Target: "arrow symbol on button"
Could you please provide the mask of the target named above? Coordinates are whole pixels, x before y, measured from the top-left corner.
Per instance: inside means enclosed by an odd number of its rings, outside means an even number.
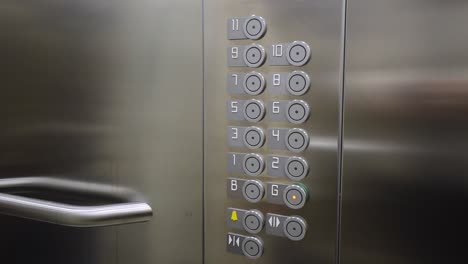
[[[275,228],[279,226],[280,224],[281,223],[279,218],[274,216],[271,216],[268,221],[270,225],[270,226]]]
[[[227,236],[229,237],[228,244],[230,245],[233,240],[231,236],[232,235]]]
[[[236,241],[237,246],[239,247],[240,243],[240,238],[238,237]]]

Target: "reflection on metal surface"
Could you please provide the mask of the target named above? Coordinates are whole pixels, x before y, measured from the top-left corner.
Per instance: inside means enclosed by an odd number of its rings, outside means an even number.
[[[344,128],[343,155],[343,186],[342,237],[341,264],[382,264],[457,263],[465,258],[466,217],[464,211],[467,199],[468,157],[468,53],[465,49],[468,45],[468,3],[464,1],[353,0],[348,2]]]
[[[152,215],[152,209],[148,204],[135,200],[139,195],[129,189],[120,187],[114,188],[108,185],[98,184],[44,177],[26,177],[22,178],[14,178],[0,179],[0,213],[10,215],[61,225],[80,227],[89,227],[106,226],[142,222],[149,221]],[[80,202],[88,197],[92,200],[96,200],[97,203],[100,199],[113,200],[104,205],[77,205],[67,202],[68,198],[62,198],[58,195],[58,201],[51,201],[50,197],[57,191],[61,193],[65,193],[68,197],[73,193],[78,197],[74,200]],[[38,192],[44,193],[41,198],[31,198],[27,196],[36,196]]]
[[[72,228],[7,216],[0,216],[1,263],[98,264],[202,263],[202,108],[202,0],[82,0],[78,1],[56,0],[1,0],[0,5],[0,73],[1,77],[0,116],[0,178],[12,178],[36,175],[51,175],[60,179],[78,181],[82,183],[99,183],[113,187],[108,192],[119,192],[122,187],[138,191],[142,197],[136,200],[150,204],[159,219],[136,224],[97,228]],[[54,190],[54,201],[66,198],[75,201],[75,198]],[[83,202],[88,206],[96,202],[94,198]],[[102,206],[110,201],[97,199]]]

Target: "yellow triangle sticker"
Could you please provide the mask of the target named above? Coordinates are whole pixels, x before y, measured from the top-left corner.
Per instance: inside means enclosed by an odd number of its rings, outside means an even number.
[[[237,212],[236,211],[232,211],[231,216],[231,220],[234,221],[238,221]]]

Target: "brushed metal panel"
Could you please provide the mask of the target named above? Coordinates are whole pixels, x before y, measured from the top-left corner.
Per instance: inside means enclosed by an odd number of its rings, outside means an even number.
[[[202,25],[202,1],[139,0],[135,1],[111,0],[58,1],[52,0],[23,1],[7,0],[0,3],[0,54],[3,60],[0,65],[2,93],[0,97],[0,177],[49,176],[128,187],[138,191],[155,210],[152,222],[120,227],[84,229],[65,228],[11,217],[0,217],[2,263],[125,263],[202,263],[202,131],[203,127]]]
[[[394,263],[459,263],[465,259],[466,216],[465,212],[467,197],[468,97],[468,27],[468,3],[464,1],[380,0],[348,0],[344,131],[342,241],[341,264]]]
[[[228,231],[225,218],[227,207],[234,207],[249,209],[258,208],[264,213],[268,212],[289,215],[299,214],[307,219],[309,226],[308,235],[304,241],[294,242],[287,239],[266,235],[263,230],[259,235],[265,242],[265,254],[254,263],[334,263],[335,259],[338,163],[337,159],[339,112],[340,69],[342,61],[341,50],[343,40],[342,17],[344,1],[338,0],[292,1],[234,1],[204,0],[204,38],[205,72],[204,77],[205,103],[205,260],[207,264],[222,263],[252,263],[246,257],[226,253],[226,235]],[[312,48],[312,61],[303,68],[312,77],[312,87],[304,98],[311,106],[311,117],[305,125],[299,125],[308,131],[311,139],[309,150],[304,155],[309,161],[311,165],[309,176],[304,182],[311,188],[312,196],[308,204],[302,210],[293,210],[286,207],[262,203],[253,205],[246,202],[227,199],[226,190],[226,180],[229,176],[247,178],[240,174],[228,174],[227,167],[226,152],[240,152],[239,148],[228,148],[226,133],[229,124],[226,119],[226,102],[229,98],[226,87],[226,72],[231,71],[249,71],[247,68],[227,68],[226,50],[229,45],[244,45],[254,42],[249,40],[227,41],[226,25],[228,17],[247,16],[253,14],[262,16],[267,22],[267,32],[264,38],[255,42],[264,45],[267,49],[270,44],[290,42],[297,40],[306,41]],[[257,70],[267,75],[271,71],[291,71],[298,68],[283,66],[263,66]],[[295,127],[288,123],[270,123],[264,120],[259,123],[261,127]],[[273,98],[293,99],[298,97],[279,96],[274,97],[268,93],[256,97],[265,100]],[[271,151],[264,147],[259,153],[275,153],[281,155],[292,155],[287,151]],[[272,181],[289,182],[285,180],[262,177],[263,182]],[[239,99],[253,97],[238,95]],[[235,124],[249,126],[247,122]],[[250,152],[245,148],[241,152]]]

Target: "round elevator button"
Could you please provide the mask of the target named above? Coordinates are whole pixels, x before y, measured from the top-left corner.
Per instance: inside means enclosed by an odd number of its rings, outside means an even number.
[[[310,113],[310,109],[309,106],[305,101],[301,100],[293,100],[288,104],[287,109],[287,117],[288,121],[295,124],[299,124],[305,122],[308,118]]]
[[[244,51],[244,61],[248,67],[260,67],[264,62],[266,57],[265,53],[265,49],[261,45],[257,44],[253,44],[246,46],[246,47]]]
[[[286,168],[285,170],[288,178],[294,181],[299,181],[303,179],[307,176],[309,168],[306,160],[300,157],[291,157],[287,160],[286,164]]]
[[[244,143],[248,148],[253,149],[257,149],[263,146],[265,139],[264,133],[263,130],[257,127],[250,127],[245,130],[244,135]]]
[[[290,64],[294,66],[302,66],[306,64],[309,61],[311,54],[310,48],[308,44],[302,41],[295,41],[289,45],[287,49],[287,59]]]
[[[243,169],[246,174],[252,176],[257,176],[261,174],[263,172],[264,168],[264,161],[261,155],[253,153],[244,156],[243,163]]]
[[[244,218],[242,223],[245,230],[250,233],[256,234],[260,232],[263,228],[264,224],[264,217],[262,213],[260,211],[256,210],[250,210],[245,213]]]
[[[266,30],[266,24],[265,20],[261,17],[257,16],[252,16],[245,20],[244,27],[244,32],[247,37],[247,38],[252,39],[254,40],[259,39],[265,34]]]
[[[286,84],[287,84],[287,89],[290,94],[295,95],[301,95],[305,94],[308,90],[310,86],[310,78],[307,73],[306,73],[302,71],[293,71],[288,77]]]
[[[307,199],[308,194],[307,193],[307,189],[305,186],[298,184],[292,184],[294,185],[290,185],[284,189],[283,198],[284,203],[290,208],[293,209],[298,209],[302,208],[305,204]]]
[[[246,73],[243,84],[244,90],[247,94],[252,95],[257,95],[261,94],[264,90],[265,86],[265,81],[264,77],[261,73],[255,72],[251,72],[247,74]]]
[[[256,237],[246,237],[242,243],[242,251],[245,256],[251,259],[256,259],[262,256],[263,252],[263,243],[261,239]]]
[[[307,225],[305,220],[301,217],[297,216],[292,216],[287,218],[286,219],[283,228],[284,233],[290,240],[297,241],[301,240],[305,237],[307,229]]]
[[[263,184],[259,181],[255,180],[249,180],[244,183],[242,190],[243,197],[249,202],[254,203],[261,201],[264,195],[264,188]]]
[[[293,128],[288,131],[286,135],[286,146],[290,151],[295,152],[300,152],[304,150],[308,147],[309,142],[309,138],[307,132],[306,132],[302,129],[297,128]]]
[[[261,101],[254,99],[250,99],[252,100],[247,100],[244,105],[244,117],[247,121],[252,122],[258,122],[262,120],[265,114],[265,109],[264,105]]]

